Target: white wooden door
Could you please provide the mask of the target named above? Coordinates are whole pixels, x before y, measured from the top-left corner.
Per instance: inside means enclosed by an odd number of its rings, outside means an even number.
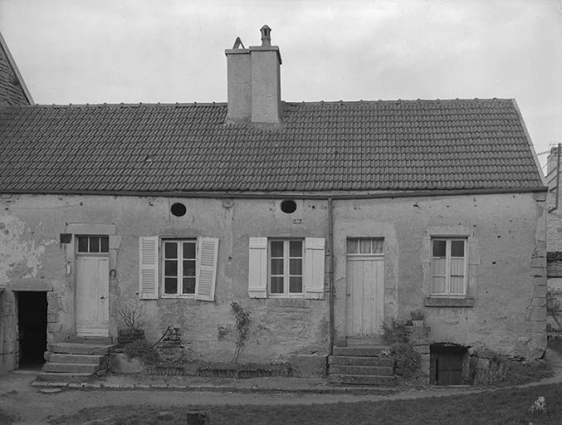
[[[348,255],[347,260],[347,303],[346,314],[347,336],[361,336],[365,337],[379,335],[384,313],[384,255]]]
[[[108,257],[104,256],[91,256],[79,255],[77,261],[76,308],[77,336],[108,336],[109,298],[109,266]]]

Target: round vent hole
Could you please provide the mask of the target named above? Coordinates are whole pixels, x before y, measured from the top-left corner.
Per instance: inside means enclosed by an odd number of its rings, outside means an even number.
[[[174,216],[181,217],[185,215],[187,210],[184,204],[180,203],[174,203],[171,207],[171,212]]]
[[[286,200],[281,202],[281,210],[285,213],[290,214],[296,211],[297,207],[296,202],[292,200]]]

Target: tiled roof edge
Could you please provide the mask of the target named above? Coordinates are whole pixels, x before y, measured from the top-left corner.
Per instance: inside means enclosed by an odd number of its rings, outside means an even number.
[[[521,112],[515,99],[511,99],[514,109],[518,115],[521,124],[527,141],[530,149],[539,175],[542,183],[544,186],[548,186],[545,176],[543,172],[537,155],[529,133],[524,120]]]
[[[17,78],[25,96],[28,101],[30,105],[34,105],[33,99],[29,91],[21,74],[20,73],[16,63],[9,49],[5,40],[0,31],[0,45],[4,51],[11,67]]]
[[[494,195],[518,193],[538,193],[547,192],[548,187],[541,186],[539,187],[517,188],[469,189],[437,190],[431,191],[406,191],[400,192],[392,191],[370,192],[337,193],[331,192],[301,192],[297,191],[269,192],[257,191],[251,192],[205,191],[177,192],[173,191],[127,191],[111,190],[107,191],[93,190],[1,190],[0,194],[47,195],[112,196],[128,196],[182,198],[213,198],[226,199],[230,198],[245,199],[331,199],[336,200],[416,197],[471,195]]]
[[[477,98],[471,99],[460,99],[425,99],[405,100],[401,99],[393,100],[379,100],[329,101],[282,101],[287,105],[332,105],[343,104],[347,105],[352,104],[395,104],[406,103],[410,104],[421,103],[445,103],[449,104],[454,103],[481,102],[479,103],[502,102],[510,102],[514,99],[491,98],[481,99]],[[56,104],[34,104],[33,107],[54,108],[98,108],[102,107],[113,108],[164,107],[192,107],[203,106],[201,107],[227,106],[228,102],[150,102],[148,103],[142,102],[136,103],[112,103]]]

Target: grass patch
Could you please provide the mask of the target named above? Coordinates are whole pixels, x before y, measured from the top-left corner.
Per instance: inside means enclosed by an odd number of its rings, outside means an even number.
[[[95,408],[84,409],[75,415],[50,420],[49,425],[67,425],[89,421],[93,424],[96,420],[105,425],[142,425],[185,424],[188,411],[198,410],[203,411],[209,416],[208,425],[242,425],[257,424],[280,425],[322,425],[328,423],[332,425],[403,424],[422,423],[428,425],[459,423],[464,425],[489,424],[510,424],[559,425],[562,414],[562,384],[554,384],[518,389],[502,389],[475,394],[375,402],[337,403],[305,405],[257,406],[248,405],[202,406],[171,408],[107,406],[102,410]],[[545,397],[547,409],[545,413],[533,413],[528,410],[539,396]]]

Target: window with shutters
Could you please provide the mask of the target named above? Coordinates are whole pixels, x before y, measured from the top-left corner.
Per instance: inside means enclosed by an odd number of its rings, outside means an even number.
[[[249,297],[254,298],[297,298],[324,299],[325,238],[306,238],[302,239],[290,238],[279,238],[251,237],[249,241]]]
[[[433,238],[431,242],[432,244],[432,270],[431,297],[465,297],[467,293],[467,274],[466,239],[462,238]]]
[[[168,295],[186,295],[195,294],[196,280],[197,240],[162,240],[162,250],[163,254],[162,258],[163,282],[163,294]]]
[[[205,301],[214,301],[218,253],[218,239],[214,238],[201,237],[194,239],[171,239],[154,237],[140,237],[139,244],[140,267],[139,274],[139,295],[141,299],[173,298],[177,297],[192,298]]]

